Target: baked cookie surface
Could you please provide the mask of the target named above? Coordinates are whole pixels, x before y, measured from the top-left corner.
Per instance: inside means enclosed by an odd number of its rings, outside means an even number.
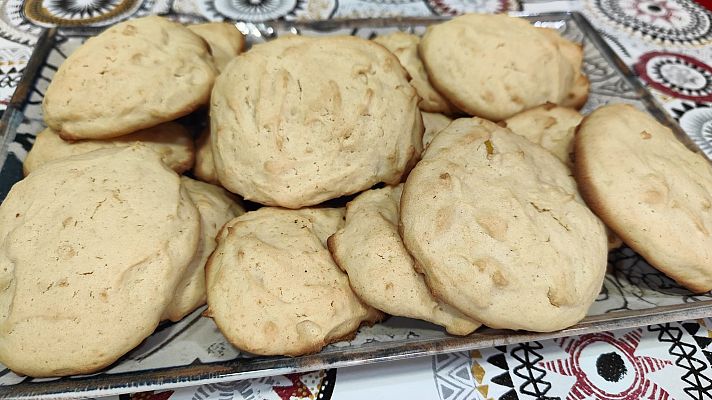
[[[548,102],[559,103],[568,96],[577,77],[569,59],[563,55],[559,45],[523,19],[499,15],[467,14],[443,23],[430,26],[421,40],[419,52],[433,87],[459,109],[471,115],[482,117],[494,121],[500,121],[526,109]]]
[[[544,34],[550,41],[558,47],[562,55],[572,69],[574,78],[572,87],[559,104],[564,107],[579,109],[584,106],[587,100],[590,87],[590,83],[587,77],[582,70],[584,55],[582,44],[572,42],[567,39],[562,37],[557,30],[548,28],[538,28],[539,32]]]
[[[0,362],[16,372],[36,377],[91,373],[107,366],[140,343],[154,331],[197,247],[200,228],[198,212],[180,183],[179,176],[163,165],[158,154],[142,145],[101,150],[48,163],[14,185],[0,208]]]
[[[568,166],[573,167],[572,159],[574,136],[577,127],[583,118],[581,114],[571,108],[557,106],[553,104],[546,104],[522,112],[504,120],[504,125],[513,132],[528,139],[532,142],[540,145],[553,154]]]
[[[423,64],[418,54],[418,45],[421,39],[415,35],[403,32],[396,32],[390,34],[379,36],[372,40],[385,47],[397,57],[401,64],[409,74],[411,78],[410,83],[415,88],[417,93],[421,98],[418,104],[421,110],[428,112],[448,114],[452,114],[456,111],[450,103],[432,87],[428,79],[427,73]]]
[[[353,37],[284,37],[257,46],[237,57],[218,78],[211,99],[211,143],[218,179],[224,187],[248,200],[290,208],[299,208],[364,190],[379,182],[397,184],[419,157],[422,137],[422,121],[417,104],[418,98],[397,58],[381,46],[370,41]]]
[[[183,26],[158,16],[150,16],[122,22],[89,39],[63,62],[47,89],[43,102],[43,114],[47,126],[58,132],[65,139],[103,139],[124,135],[187,115],[202,105],[207,104],[216,73],[207,44],[198,36]]]
[[[577,128],[583,119],[582,115],[572,108],[558,106],[551,104],[546,104],[519,113],[505,120],[502,125],[506,127],[516,134],[524,137],[548,150],[563,162],[571,169],[573,169],[574,145],[574,136]],[[608,238],[608,249],[612,250],[621,247],[624,243],[606,226],[606,234]]]
[[[201,234],[197,251],[184,273],[182,278],[176,289],[174,297],[164,313],[164,318],[173,321],[178,321],[199,307],[205,304],[206,300],[205,269],[206,262],[216,246],[216,236],[225,223],[240,215],[244,214],[245,210],[235,197],[221,187],[195,180],[182,175],[181,183],[188,193],[200,214],[201,226]]]
[[[245,43],[245,39],[242,33],[233,24],[222,22],[211,22],[209,23],[188,25],[187,28],[205,40],[209,46],[212,54],[215,65],[218,71],[222,71],[233,58],[244,51]]]
[[[193,165],[195,157],[195,151],[192,135],[181,125],[174,122],[168,122],[113,139],[97,140],[64,141],[54,130],[47,128],[38,134],[32,147],[23,164],[23,173],[27,175],[48,161],[65,158],[104,148],[108,148],[141,144],[150,148],[159,154],[163,162],[170,168],[180,174],[190,169]]]
[[[456,120],[436,136],[405,183],[401,201],[401,224],[404,243],[425,275],[428,285],[435,296],[489,327],[541,331],[552,331],[570,326],[582,319],[600,291],[607,264],[607,247],[603,225],[582,201],[566,166],[545,149],[489,121],[474,118]]]
[[[231,343],[241,350],[260,355],[285,355],[294,356],[316,352],[329,343],[348,337],[356,331],[362,322],[373,323],[382,317],[381,313],[363,304],[353,292],[347,277],[334,262],[326,246],[327,238],[343,224],[344,210],[323,208],[292,210],[264,207],[256,211],[249,212],[227,223],[218,237],[218,246],[208,262],[206,273],[208,292],[208,315],[213,318],[220,330]]]
[[[432,140],[434,136],[448,126],[452,121],[452,119],[445,115],[437,113],[421,112],[423,120],[424,130],[422,142],[423,143],[423,147],[425,150]]]
[[[407,251],[398,232],[399,214],[399,207],[402,185],[393,187],[389,186],[364,192],[347,204],[345,225],[329,238],[328,246],[338,265],[347,273],[351,286],[356,294],[367,304],[388,314],[426,320],[445,327],[450,334],[467,335],[479,327],[479,323],[470,319],[457,310],[433,297],[421,275],[416,272],[413,259]]]
[[[615,104],[599,108],[584,119],[576,135],[575,148],[575,172],[582,196],[594,211],[623,241],[646,259],[649,263],[692,291],[705,292],[712,289],[712,167],[704,157],[691,151],[676,139],[672,131],[647,114],[629,105]]]
[[[196,178],[202,181],[213,184],[219,184],[217,173],[215,169],[214,159],[210,142],[210,128],[208,125],[195,140],[195,162],[193,172]]]

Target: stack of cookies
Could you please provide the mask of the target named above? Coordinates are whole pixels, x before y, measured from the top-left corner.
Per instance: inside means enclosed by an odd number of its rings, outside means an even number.
[[[566,328],[581,320],[602,288],[608,250],[624,242],[694,292],[711,290],[712,170],[706,160],[677,143],[671,131],[640,111],[621,105],[608,105],[585,117],[577,112],[588,96],[582,49],[554,32],[505,15],[466,15],[429,28],[422,38],[400,32],[370,40],[351,37],[284,37],[243,50],[245,40],[231,24],[213,24],[185,27],[155,16],[121,23],[90,40],[63,63],[48,89],[43,106],[48,129],[39,134],[25,164],[26,178],[15,185],[0,209],[0,361],[17,372],[34,376],[57,376],[91,372],[106,367],[150,335],[161,320],[177,321],[207,302],[205,313],[235,347],[254,354],[296,356],[316,352],[331,342],[351,338],[360,327],[393,315],[430,321],[455,335],[467,335],[481,326],[545,332]],[[175,119],[209,108],[209,125],[195,133]],[[251,201],[254,210],[246,212],[239,198]]]
[[[116,25],[88,41],[62,64],[47,90],[42,107],[47,128],[39,134],[23,165],[26,178],[14,185],[0,209],[0,361],[14,371],[33,376],[56,376],[90,373],[107,366],[147,338],[162,320],[178,321],[205,304],[207,296],[204,267],[216,245],[215,238],[224,223],[245,212],[238,197],[221,187],[178,175],[191,170],[197,157],[193,133],[176,119],[206,108],[218,70],[243,50],[244,39],[233,25],[212,23],[187,28],[160,17],[147,17]]]

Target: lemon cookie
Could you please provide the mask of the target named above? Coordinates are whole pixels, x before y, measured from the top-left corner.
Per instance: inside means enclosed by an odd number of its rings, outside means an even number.
[[[563,53],[560,45],[523,19],[499,15],[468,14],[453,19],[444,23],[430,26],[421,40],[419,52],[433,87],[459,109],[473,115],[497,121],[507,118],[521,111],[548,102],[560,104],[570,94],[578,74],[570,64],[570,56]]]
[[[582,44],[572,42],[562,37],[557,30],[546,28],[539,28],[539,32],[544,33],[547,38],[558,47],[562,55],[568,62],[573,72],[575,78],[571,89],[559,104],[565,107],[571,107],[579,110],[586,103],[590,86],[589,80],[582,70],[584,56]]]
[[[345,225],[329,238],[328,245],[335,261],[348,275],[350,284],[354,291],[365,303],[388,314],[426,320],[445,327],[450,334],[466,335],[477,329],[480,325],[457,310],[432,296],[422,276],[416,272],[413,260],[405,248],[398,232],[399,207],[402,185],[394,187],[389,186],[364,192],[347,204]]]
[[[418,54],[418,45],[420,41],[419,37],[415,35],[402,32],[396,32],[390,34],[379,36],[373,39],[377,43],[385,47],[395,55],[411,77],[410,82],[420,97],[419,106],[421,110],[428,112],[448,114],[452,114],[456,111],[450,103],[431,86],[424,66]]]
[[[184,176],[180,180],[199,212],[201,223],[201,236],[197,251],[193,259],[184,273],[183,277],[176,290],[175,296],[164,313],[164,318],[173,321],[177,321],[206,303],[205,266],[208,258],[216,247],[216,237],[219,231],[225,223],[234,218],[245,213],[244,209],[233,195],[220,187],[188,178]]]
[[[176,174],[162,163],[158,154],[143,145],[98,150],[85,154],[47,163],[13,186],[0,208],[0,362],[19,374],[42,377],[92,373],[107,366],[140,343],[154,331],[198,245],[200,223],[198,213]]]
[[[25,176],[47,162],[85,153],[99,149],[131,145],[137,143],[143,144],[161,155],[161,160],[170,168],[180,174],[190,169],[193,165],[195,154],[193,139],[190,133],[180,124],[173,122],[168,122],[114,139],[96,140],[64,141],[56,132],[49,128],[44,130],[37,135],[34,143],[23,164],[23,171]]]
[[[364,190],[379,182],[397,184],[417,160],[421,148],[422,122],[417,104],[418,98],[397,58],[381,46],[370,41],[353,37],[329,37],[309,38],[292,36],[254,46],[251,50],[237,57],[217,79],[211,100],[211,143],[218,179],[225,188],[250,200],[264,204],[295,208],[317,204],[330,199]]]
[[[47,89],[43,102],[43,114],[46,124],[66,139],[103,139],[124,135],[187,115],[202,105],[207,104],[216,73],[208,46],[201,38],[182,25],[158,16],[151,16],[130,20],[114,25],[97,36],[89,39],[62,63]]]
[[[573,108],[562,107],[549,103],[519,113],[503,121],[503,125],[516,134],[525,137],[531,141],[540,145],[552,153],[571,168],[573,164],[572,160],[574,136],[576,129],[584,117]]]
[[[212,317],[222,333],[238,349],[261,355],[285,355],[294,356],[316,352],[329,343],[351,336],[362,322],[373,323],[382,317],[381,313],[363,304],[350,288],[348,278],[335,263],[326,247],[327,238],[343,225],[343,209],[311,209],[291,210],[265,207],[255,211],[249,212],[227,223],[218,237],[218,246],[208,262],[206,273],[208,292],[208,315]]]
[[[575,148],[575,174],[583,197],[598,216],[629,246],[645,258],[649,263],[692,291],[705,292],[712,288],[712,168],[704,157],[691,151],[676,139],[672,131],[647,114],[629,105],[615,104],[599,108],[584,119],[576,135]]]
[[[505,120],[501,124],[517,134],[524,137],[548,150],[563,162],[570,168],[573,168],[573,155],[574,133],[584,117],[572,108],[556,106],[550,103],[521,112]],[[608,240],[608,249],[612,250],[620,247],[624,243],[606,226],[606,233]]]
[[[187,26],[190,30],[201,37],[206,41],[210,48],[212,56],[218,71],[222,71],[229,62],[236,56],[244,51],[245,43],[245,39],[241,32],[233,24],[221,22],[212,22],[208,23],[191,25]]]
[[[434,295],[474,319],[490,327],[539,331],[553,331],[570,326],[582,319],[600,291],[607,266],[607,248],[604,227],[579,196],[576,185],[565,165],[545,149],[489,121],[474,118],[456,120],[437,135],[405,183],[401,201],[401,220],[404,243],[425,275],[427,283]]]

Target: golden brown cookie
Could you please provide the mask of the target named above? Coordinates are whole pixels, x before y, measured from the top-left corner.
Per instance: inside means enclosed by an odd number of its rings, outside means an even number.
[[[606,238],[603,225],[579,197],[575,183],[565,165],[545,149],[489,121],[474,118],[455,120],[433,139],[422,159],[410,174],[405,184],[401,200],[401,224],[404,243],[416,261],[434,295],[472,318],[492,327],[546,332],[566,328],[581,320],[601,289],[607,264]]]
[[[422,137],[422,121],[417,104],[418,98],[397,58],[380,45],[358,37],[284,37],[256,46],[236,58],[218,78],[211,99],[211,143],[218,179],[224,187],[248,200],[290,208],[299,208],[364,190],[379,182],[397,184],[419,157]]]
[[[531,141],[540,145],[549,151],[571,168],[574,164],[572,159],[574,136],[576,129],[583,118],[581,114],[571,108],[557,106],[553,104],[545,104],[519,113],[505,120],[502,124],[516,134],[525,137]]]
[[[691,151],[676,139],[672,131],[647,114],[629,105],[611,104],[597,109],[584,119],[576,135],[575,148],[575,174],[582,196],[598,216],[629,246],[641,255],[651,264],[693,292],[705,292],[712,289],[712,179],[712,167],[704,157]]]
[[[525,137],[531,141],[540,145],[556,156],[570,168],[573,168],[573,154],[574,134],[584,116],[572,108],[556,106],[550,103],[521,112],[499,123],[519,135]],[[608,249],[613,250],[623,245],[622,241],[606,226],[606,233],[608,240]]]
[[[373,39],[377,43],[385,47],[395,55],[411,77],[410,82],[420,97],[419,108],[423,111],[435,113],[452,114],[456,112],[453,106],[441,95],[434,89],[430,83],[424,66],[418,54],[418,45],[421,39],[415,35],[403,32],[396,32],[390,34],[379,36]]]
[[[558,104],[568,97],[580,72],[571,65],[571,54],[556,41],[523,19],[501,15],[467,14],[428,28],[420,43],[419,52],[433,87],[459,109],[469,114],[495,121],[500,121],[526,109],[549,102]]]
[[[545,34],[548,39],[558,47],[562,55],[568,62],[573,71],[574,77],[573,86],[559,104],[564,107],[569,107],[579,109],[587,102],[590,84],[588,78],[582,71],[583,59],[584,57],[582,44],[572,42],[562,37],[557,30],[547,28],[539,28],[540,32]]]
[[[241,350],[260,355],[285,355],[294,356],[316,352],[329,343],[351,336],[362,323],[372,323],[383,318],[381,313],[363,304],[350,288],[348,278],[333,261],[326,246],[327,238],[343,224],[343,209],[322,208],[294,210],[264,207],[256,211],[249,212],[227,223],[218,237],[218,246],[209,261],[206,271],[208,294],[208,315],[213,318],[219,329],[232,344]]]
[[[176,119],[190,113],[208,102],[216,71],[206,43],[198,36],[182,25],[158,16],[149,16],[119,23],[87,41],[64,61],[50,83],[43,100],[43,114],[46,124],[66,139],[102,139],[120,136]]]
[[[45,129],[37,135],[34,143],[23,164],[23,173],[27,175],[42,165],[49,161],[86,153],[99,149],[142,144],[150,148],[159,154],[163,162],[170,168],[180,174],[190,169],[193,165],[195,154],[193,139],[189,131],[180,124],[173,122],[168,122],[113,139],[68,141],[63,140],[56,132],[49,128]]]
[[[231,60],[244,51],[245,43],[245,39],[241,32],[238,30],[234,24],[222,22],[210,22],[202,24],[189,25],[186,27],[205,40],[209,46],[212,54],[215,65],[218,71],[222,71]]]
[[[394,187],[390,186],[364,192],[347,204],[345,225],[329,238],[328,246],[336,262],[348,275],[350,284],[356,294],[367,304],[388,314],[426,320],[445,327],[449,333],[457,335],[468,335],[482,324],[467,317],[457,310],[433,297],[422,276],[416,272],[413,259],[405,248],[398,232],[399,216],[399,207],[402,185]]]
[[[172,298],[183,273],[196,252],[200,230],[198,211],[181,185],[178,175],[163,164],[158,154],[143,145],[104,149],[47,163],[13,186],[0,208],[0,362],[17,373],[37,377],[60,376],[91,373],[107,366],[135,347],[153,332]]]
[[[173,299],[165,311],[163,318],[173,321],[178,321],[199,307],[206,303],[205,266],[208,258],[216,247],[216,236],[224,224],[234,218],[245,213],[245,209],[232,194],[217,186],[195,180],[182,176],[181,183],[188,193],[191,199],[197,208],[200,215],[201,227],[201,233],[198,248],[191,262],[186,269],[181,280],[176,289]]]

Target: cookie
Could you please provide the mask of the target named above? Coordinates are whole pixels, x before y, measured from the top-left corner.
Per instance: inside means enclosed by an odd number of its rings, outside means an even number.
[[[268,205],[296,208],[318,204],[327,200],[365,190],[377,183],[397,184],[419,157],[422,137],[422,122],[417,104],[418,98],[397,58],[380,45],[360,38],[339,36],[311,38],[291,36],[257,45],[231,62],[217,80],[211,97],[211,143],[218,179],[225,188],[249,200]]]
[[[348,278],[334,262],[326,247],[327,238],[343,225],[344,209],[313,209],[291,210],[265,207],[245,214],[227,223],[218,237],[218,245],[207,265],[208,310],[206,314],[212,317],[222,333],[238,349],[260,355],[283,355],[294,356],[316,352],[329,343],[351,336],[362,322],[373,323],[382,317],[381,313],[361,303],[350,287]]]
[[[523,19],[499,15],[467,14],[453,19],[444,23],[430,26],[421,40],[419,52],[433,87],[459,109],[469,114],[495,121],[500,121],[526,109],[548,102],[560,104],[570,93],[577,77],[568,57],[556,42]]]
[[[587,77],[582,71],[583,61],[584,57],[582,44],[572,42],[562,37],[557,30],[546,28],[538,28],[539,32],[544,34],[547,38],[558,47],[562,55],[568,62],[573,71],[574,77],[573,86],[559,104],[564,107],[569,107],[579,109],[587,102],[590,83]]]
[[[328,246],[336,262],[347,274],[351,286],[360,299],[367,304],[388,314],[426,320],[445,327],[449,333],[457,335],[468,335],[481,325],[450,306],[439,301],[431,295],[422,276],[416,272],[413,260],[405,248],[398,232],[399,207],[402,185],[366,191],[347,204],[345,225],[329,238]]]
[[[86,153],[99,149],[126,146],[140,143],[150,148],[159,154],[163,162],[170,168],[180,174],[190,169],[193,165],[195,154],[193,139],[189,131],[176,122],[168,122],[117,138],[104,140],[93,140],[65,141],[54,130],[47,128],[38,134],[32,147],[23,164],[23,171],[25,176],[49,161]]]
[[[245,39],[241,32],[233,24],[221,22],[212,22],[202,24],[188,25],[187,28],[205,40],[209,46],[216,68],[221,72],[229,62],[236,56],[244,51],[245,43]]]
[[[171,300],[182,274],[195,254],[200,233],[199,214],[181,184],[178,175],[163,164],[158,154],[143,145],[105,149],[47,163],[14,185],[0,208],[0,362],[17,373],[35,377],[61,376],[92,373],[109,365],[139,344],[155,330],[164,310]]]
[[[561,101],[560,105],[567,107],[571,107],[577,109],[581,109],[585,105],[587,101],[590,88],[590,82],[585,74],[580,74],[575,80],[573,86],[570,91],[566,98]]]
[[[401,220],[404,243],[425,276],[427,284],[435,296],[489,327],[547,332],[567,328],[582,319],[600,291],[607,266],[607,248],[604,227],[579,196],[576,185],[565,165],[545,149],[489,121],[474,118],[456,120],[434,138],[418,164],[411,172],[404,186],[401,202]]]
[[[424,128],[424,132],[422,140],[423,148],[426,149],[429,144],[432,140],[434,136],[446,127],[453,121],[445,115],[436,113],[421,112]]]
[[[519,113],[505,120],[502,124],[516,134],[524,137],[550,151],[570,168],[574,165],[572,160],[574,135],[577,127],[583,118],[581,114],[571,108],[557,106],[549,103]]]
[[[704,157],[691,151],[676,139],[672,131],[647,114],[629,105],[614,104],[601,107],[584,119],[577,133],[575,143],[575,174],[582,195],[591,208],[624,242],[647,260],[650,264],[693,292],[702,293],[712,289],[712,216],[712,167]]]
[[[410,83],[415,89],[420,98],[418,105],[422,111],[447,114],[454,114],[456,111],[450,103],[431,86],[424,66],[418,54],[418,45],[421,39],[415,35],[403,32],[396,32],[390,34],[379,36],[372,40],[385,47],[397,57],[401,64],[409,74],[411,78]]]
[[[548,150],[563,162],[571,169],[573,168],[573,152],[574,134],[583,117],[582,115],[572,108],[562,107],[547,103],[547,104],[524,111],[499,123],[517,134],[524,137]],[[606,227],[606,233],[608,240],[608,251],[621,247],[623,243],[610,229]]]
[[[95,37],[89,39],[63,62],[48,87],[43,100],[43,115],[47,126],[56,131],[66,140],[89,139],[104,139],[120,136],[176,119],[190,113],[208,102],[216,73],[208,46],[200,37],[181,25],[157,16],[150,16],[118,23]]]
[[[198,137],[195,142],[196,151],[195,162],[193,173],[196,178],[202,181],[213,184],[219,184],[212,151],[210,143],[210,128],[208,125],[201,133]]]
[[[201,233],[200,240],[196,254],[186,270],[176,290],[174,298],[164,313],[163,318],[173,321],[178,321],[199,307],[206,303],[205,266],[208,258],[216,246],[216,237],[219,231],[225,223],[240,215],[244,214],[245,210],[235,197],[221,187],[198,181],[182,176],[181,182],[198,210],[201,222]]]

